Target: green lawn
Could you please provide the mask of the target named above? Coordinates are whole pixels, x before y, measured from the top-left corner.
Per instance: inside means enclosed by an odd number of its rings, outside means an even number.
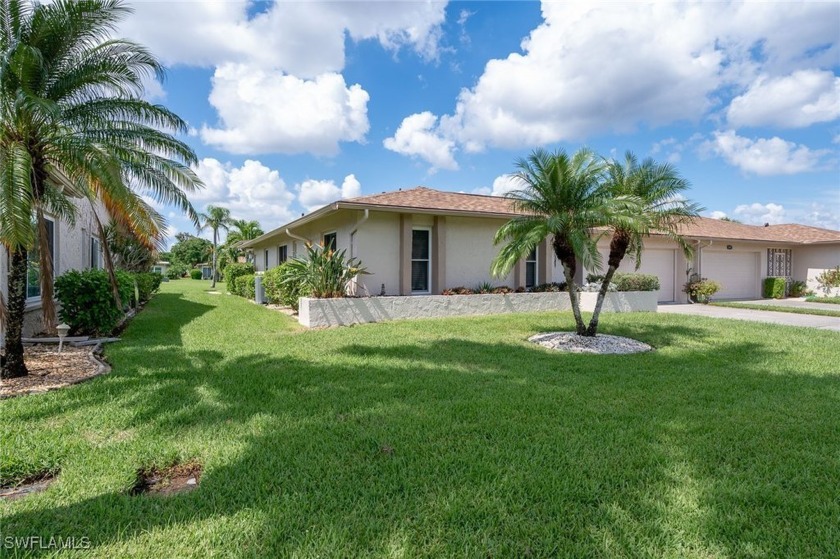
[[[711,305],[715,306],[754,310],[782,312],[788,313],[835,317],[840,317],[840,310],[833,310],[817,308],[807,308],[786,306],[782,305],[741,303],[742,302],[712,302]]]
[[[292,319],[231,296],[206,294],[207,283],[183,280],[168,283],[107,353],[115,372],[69,389],[0,402],[0,467],[7,482],[45,468],[60,469],[58,480],[45,492],[0,505],[2,536],[89,537],[94,557],[809,557],[836,557],[840,548],[840,337],[837,333],[689,316],[645,314],[604,315],[603,332],[640,338],[658,350],[631,356],[564,355],[525,342],[532,333],[570,328],[570,314],[545,314],[405,322],[303,332]],[[198,459],[206,468],[197,491],[168,497],[128,495],[138,469],[177,460]]]
[[[829,297],[823,296],[809,296],[805,298],[807,302],[816,302],[821,303],[836,304],[840,305],[840,296]]]

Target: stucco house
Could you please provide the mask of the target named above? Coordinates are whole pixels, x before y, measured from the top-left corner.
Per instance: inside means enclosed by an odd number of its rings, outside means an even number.
[[[265,271],[293,257],[305,255],[305,243],[322,243],[346,250],[348,256],[359,258],[371,274],[359,277],[354,289],[358,295],[390,295],[439,294],[445,289],[460,286],[474,287],[484,282],[516,288],[563,281],[562,267],[556,260],[548,242],[544,242],[527,258],[522,260],[506,278],[495,279],[490,276],[490,265],[500,249],[492,243],[494,234],[503,223],[515,215],[510,200],[500,197],[440,191],[422,187],[336,201],[243,244],[243,248],[252,250],[257,271]],[[785,276],[805,281],[811,270],[821,270],[840,264],[840,232],[795,224],[755,226],[700,217],[681,231],[696,248],[689,262],[673,242],[664,237],[654,236],[646,241],[640,272],[658,275],[661,285],[659,302],[686,301],[681,290],[689,275],[694,273],[720,282],[723,287],[717,298],[760,298],[762,278],[769,276]],[[635,263],[627,258],[621,268],[634,271]],[[608,239],[603,239],[599,246],[606,257],[608,250]],[[588,271],[579,267],[578,278],[579,283]]]
[[[54,276],[58,276],[65,272],[73,269],[80,270],[103,267],[102,242],[99,237],[97,225],[93,211],[105,225],[110,219],[103,205],[97,202],[95,210],[86,198],[79,197],[72,199],[76,209],[76,220],[73,226],[48,214],[46,215],[49,244],[52,249]],[[24,328],[24,336],[30,336],[40,331],[42,326],[41,315],[41,292],[37,253],[29,252],[30,267],[27,279],[27,298]],[[4,300],[8,301],[8,273],[11,259],[5,249],[0,255],[0,287]],[[0,334],[0,345],[2,345],[5,329]]]

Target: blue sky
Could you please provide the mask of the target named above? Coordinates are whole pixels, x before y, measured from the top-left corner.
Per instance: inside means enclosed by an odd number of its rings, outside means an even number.
[[[693,186],[689,196],[707,208],[706,215],[732,217],[750,223],[798,222],[840,229],[840,6],[836,3],[712,3],[398,2],[272,3],[139,2],[119,32],[148,45],[170,68],[165,83],[149,83],[148,97],[170,107],[191,123],[190,143],[202,161],[197,170],[208,187],[192,199],[200,211],[208,204],[227,205],[237,218],[258,219],[266,231],[337,198],[421,185],[452,191],[503,194],[515,161],[537,146],[573,151],[585,145],[605,155],[621,156],[626,150],[674,163]],[[173,231],[194,231],[186,219],[163,207]]]

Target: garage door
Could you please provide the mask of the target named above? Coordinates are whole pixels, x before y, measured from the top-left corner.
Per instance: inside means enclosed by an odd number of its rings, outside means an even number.
[[[675,277],[676,251],[672,249],[644,249],[641,266],[638,272],[658,276],[660,285],[659,302],[673,302],[675,298]],[[619,271],[626,272],[636,272],[634,260],[627,255],[620,265]],[[609,253],[604,253],[603,259],[605,263]]]
[[[701,257],[701,271],[703,277],[714,280],[721,284],[722,288],[714,297],[719,299],[734,298],[758,298],[760,294],[759,289],[759,270],[760,256],[758,252],[725,252],[703,251]]]

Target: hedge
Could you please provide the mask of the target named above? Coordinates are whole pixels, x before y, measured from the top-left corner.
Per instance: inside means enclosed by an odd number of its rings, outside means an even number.
[[[224,275],[228,291],[233,294],[237,294],[236,287],[236,279],[241,276],[250,275],[255,274],[255,266],[251,263],[231,263],[224,268]]]
[[[621,292],[634,291],[656,291],[660,289],[660,285],[658,277],[650,274],[634,273],[626,273],[618,272],[613,275],[612,282],[616,285],[617,291]]]
[[[762,296],[765,298],[769,298],[780,299],[784,298],[786,289],[786,280],[782,277],[766,277],[763,282],[763,291]]]
[[[235,283],[235,289],[234,294],[238,295],[247,299],[255,299],[255,275],[250,274],[248,275],[241,275],[236,278]]]
[[[196,280],[201,280],[203,276],[203,274],[201,270],[196,269],[192,269],[191,271],[190,269],[190,275],[191,279]]]

